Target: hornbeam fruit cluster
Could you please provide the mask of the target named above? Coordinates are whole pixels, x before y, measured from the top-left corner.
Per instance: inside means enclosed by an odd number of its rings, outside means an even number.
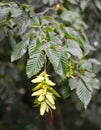
[[[54,110],[56,109],[55,100],[56,97],[60,97],[60,95],[50,86],[55,86],[56,84],[49,79],[49,75],[44,71],[40,74],[34,79],[33,78],[32,83],[38,83],[37,86],[32,89],[33,93],[32,92],[32,96],[36,96],[36,98],[34,102],[35,106],[39,106],[40,104],[40,115],[43,116],[45,112],[48,112],[52,110],[52,109]]]

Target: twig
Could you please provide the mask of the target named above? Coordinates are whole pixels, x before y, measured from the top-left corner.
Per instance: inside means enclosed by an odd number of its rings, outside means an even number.
[[[19,2],[16,0],[13,1],[19,6],[21,5],[20,2]]]
[[[46,14],[49,10],[54,10],[54,7],[49,7],[47,8],[43,11],[39,13],[36,14],[39,16]]]
[[[45,52],[44,58],[44,62],[45,62],[44,66],[44,70],[46,73],[47,63],[47,59],[46,54]]]

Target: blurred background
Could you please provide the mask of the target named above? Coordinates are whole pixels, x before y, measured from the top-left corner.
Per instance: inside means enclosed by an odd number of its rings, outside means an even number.
[[[0,130],[91,130],[101,130],[101,90],[97,91],[94,92],[92,101],[90,103],[87,110],[84,110],[84,108],[75,95],[75,93],[71,96],[65,99],[59,99],[57,102],[57,110],[53,112],[53,115],[47,114],[43,117],[39,117],[39,109],[32,107],[33,105],[33,99],[31,96],[33,84],[31,84],[30,80],[28,80],[26,76],[25,71],[26,56],[25,56],[20,60],[14,63],[11,63],[10,60],[11,52],[10,41],[8,37],[4,38],[4,32],[1,28],[0,31]],[[17,0],[14,2],[23,3],[27,3],[32,5],[34,10],[37,12],[39,12],[44,9],[44,8],[53,6],[57,3],[59,3],[68,8],[79,13],[84,21],[85,21],[86,27],[85,31],[87,35],[91,45],[95,47],[96,51],[90,53],[90,57],[94,57],[100,61],[101,61],[101,0],[63,0],[65,1],[59,0]],[[95,71],[97,74],[99,79],[101,80],[101,68],[100,66],[94,67]],[[5,1],[11,2],[11,0],[7,0]],[[57,77],[54,77],[57,79],[54,79],[58,81]]]

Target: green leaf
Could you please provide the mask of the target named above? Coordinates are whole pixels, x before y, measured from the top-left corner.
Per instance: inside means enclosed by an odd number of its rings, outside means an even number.
[[[4,20],[8,14],[10,10],[10,8],[3,8],[1,9],[0,7],[0,21]]]
[[[53,67],[56,72],[58,67],[59,61],[59,57],[58,57],[56,49],[53,47],[49,47],[51,48],[46,48],[46,50],[45,51],[50,61],[53,66]],[[54,59],[55,59],[55,60],[54,61]]]
[[[95,89],[100,89],[101,85],[100,81],[99,80],[95,78],[95,79],[92,80],[92,87]]]
[[[83,54],[82,55],[82,51],[79,45],[80,44],[73,40],[68,40],[67,46],[68,44],[68,49],[67,50],[73,55],[79,58],[79,59],[82,58]]]
[[[69,80],[64,80],[61,88],[61,93],[64,99],[68,98],[72,93],[72,92],[69,86],[68,81]]]
[[[90,0],[85,0],[87,1],[83,0],[82,1],[81,3],[80,1],[80,6],[83,11],[84,11],[89,4]]]
[[[26,20],[21,23],[23,24],[21,24],[18,32],[18,36],[19,34],[20,36],[27,32],[28,34],[27,30],[31,27],[32,21],[30,19],[26,18]],[[30,33],[30,30],[29,31]]]
[[[92,82],[93,78],[85,76],[82,75],[81,77],[83,81],[85,84],[85,85],[89,91],[93,92],[93,87]]]
[[[90,57],[89,61],[94,64],[97,65],[101,65],[101,61],[100,63],[97,59],[91,58]]]
[[[53,32],[48,32],[50,39],[51,43],[53,43],[55,45],[62,45],[62,43],[59,36],[55,35],[57,34]]]
[[[71,90],[73,90],[77,88],[79,84],[78,83],[78,79],[75,78],[75,79],[70,78],[69,81],[69,85]]]
[[[79,43],[73,40],[68,39],[67,44],[68,44],[68,48],[75,48],[79,51],[80,51],[81,54],[82,52],[82,51],[80,47]]]
[[[83,80],[79,80],[79,84],[76,90],[76,93],[78,97],[84,105],[85,110],[86,109],[91,99],[92,95],[91,91],[89,91],[82,81]]]
[[[50,47],[46,47],[46,49],[45,50],[48,57],[51,63],[52,64],[55,71],[57,73],[63,78],[67,77],[66,76],[67,69],[68,55],[66,51],[65,53],[65,48],[64,48],[61,46],[52,46]]]
[[[93,70],[92,65],[88,60],[85,60],[81,66],[82,66],[82,68],[88,71],[92,72],[92,68]]]
[[[34,52],[32,56],[31,55],[31,59],[30,57],[27,62],[26,71],[28,78],[30,78],[34,75],[38,73],[42,68],[44,64],[44,52],[40,50],[39,50],[35,52]]]
[[[98,9],[101,11],[101,1],[100,0],[96,0],[95,3]]]
[[[11,56],[11,62],[12,62],[19,59],[20,58],[26,53],[28,45],[29,45],[29,38],[27,39],[23,41],[22,41],[15,46]]]
[[[65,26],[61,24],[60,26],[63,31],[65,36],[69,39],[74,40],[74,38],[69,32],[68,27],[65,27]]]
[[[60,16],[62,20],[65,24],[69,25],[78,30],[83,29],[83,28],[85,25],[85,24],[82,20],[79,14],[79,13],[72,11],[64,9],[64,10],[61,14]]]
[[[38,44],[36,39],[34,39],[36,38],[32,39],[29,46],[28,47],[28,51],[29,57],[33,56],[35,49],[36,51],[39,46],[39,44]],[[37,48],[36,49],[36,47],[37,47]]]
[[[73,0],[67,0],[72,4],[77,5],[77,1]]]
[[[65,52],[65,48],[60,46],[56,46],[58,47],[56,48],[58,53],[59,61],[58,67],[56,71],[62,78],[65,78],[66,77],[67,69],[68,58],[68,54],[69,53]]]
[[[86,52],[95,51],[96,49],[92,46],[89,44],[85,44],[84,47]]]
[[[62,16],[60,16],[63,21],[68,24],[68,23],[72,23],[72,24],[77,20],[81,20],[80,16],[75,12],[66,10],[64,10],[61,15]]]
[[[79,50],[75,48],[69,48],[67,49],[70,54],[71,52],[71,54],[79,59],[83,58],[81,57],[83,56],[81,51],[77,51]]]

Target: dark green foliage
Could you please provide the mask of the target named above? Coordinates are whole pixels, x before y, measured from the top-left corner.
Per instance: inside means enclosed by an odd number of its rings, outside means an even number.
[[[100,65],[101,63],[94,59],[88,59],[87,57],[89,52],[94,49],[89,43],[87,38],[84,32],[84,28],[86,28],[86,26],[82,20],[82,19],[78,13],[74,13],[74,12],[63,7],[62,8],[62,12],[58,15],[56,10],[54,9],[52,10],[56,13],[53,15],[50,11],[49,16],[45,14],[49,12],[36,13],[33,11],[32,7],[26,4],[18,5],[17,4],[12,2],[10,3],[5,3],[1,2],[0,5],[0,26],[4,29],[5,33],[7,36],[13,34],[12,39],[17,42],[17,43],[14,48],[11,56],[11,60],[12,62],[17,60],[23,56],[24,54],[28,52],[28,55],[26,67],[26,71],[28,78],[32,78],[32,77],[40,72],[42,68],[48,69],[46,64],[50,62],[54,70],[58,75],[62,79],[69,81],[69,83],[66,87],[65,85],[61,88],[63,88],[62,93],[67,94],[68,95],[63,97],[68,97],[69,93],[70,92],[75,89],[77,95],[86,109],[92,97],[93,89],[98,89],[99,85],[98,81],[95,76],[92,65],[94,63],[98,65]],[[54,5],[54,1],[50,3],[50,1],[43,1],[45,4],[49,3],[50,5]],[[74,1],[73,4],[77,4]],[[52,93],[56,93],[55,91]],[[46,62],[47,59],[47,63]]]

